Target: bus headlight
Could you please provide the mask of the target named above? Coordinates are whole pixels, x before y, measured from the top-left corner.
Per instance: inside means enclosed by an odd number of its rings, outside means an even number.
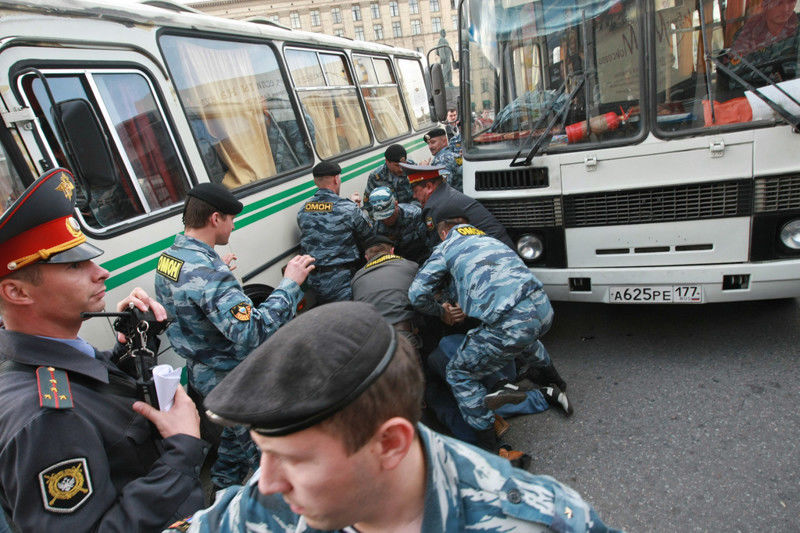
[[[540,238],[534,235],[526,234],[519,238],[516,244],[518,254],[526,261],[533,261],[539,258],[543,252],[543,244]]]
[[[797,250],[800,249],[800,219],[795,219],[783,225],[780,231],[780,240],[788,248]]]

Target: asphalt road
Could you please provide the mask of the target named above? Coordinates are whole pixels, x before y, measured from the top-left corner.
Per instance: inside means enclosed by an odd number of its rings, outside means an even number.
[[[592,504],[607,524],[633,532],[741,531],[800,532],[800,300],[788,300],[693,306],[628,306],[555,303],[555,323],[543,341],[568,386],[569,396],[577,410],[569,420],[556,411],[515,418],[505,439],[534,456],[530,471],[551,475],[575,488]]]

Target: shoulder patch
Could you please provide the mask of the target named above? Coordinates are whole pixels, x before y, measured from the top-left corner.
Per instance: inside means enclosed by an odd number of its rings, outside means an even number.
[[[37,367],[36,374],[40,406],[55,409],[68,409],[74,407],[68,375],[64,370],[57,369],[53,367]]]
[[[427,216],[425,222],[427,227],[429,231],[432,231],[434,228],[433,220],[431,216]]]
[[[230,309],[230,313],[238,320],[244,322],[249,321],[251,316],[252,306],[246,302],[240,302],[234,306]]]
[[[305,204],[304,210],[307,212],[333,212],[333,202],[309,202]]]
[[[53,465],[40,472],[38,476],[43,504],[45,510],[56,513],[72,513],[88,500],[93,491],[88,465],[86,458],[81,457],[66,460]]]
[[[456,228],[456,232],[462,235],[468,236],[473,235],[487,235],[483,231],[473,226],[465,226],[463,227]]]
[[[393,260],[402,259],[402,257],[396,255],[390,254],[386,254],[374,260],[367,264],[364,268],[365,270],[388,261]]]
[[[181,269],[185,261],[183,261],[163,253],[159,258],[156,271],[159,274],[171,280],[176,282],[178,281]]]

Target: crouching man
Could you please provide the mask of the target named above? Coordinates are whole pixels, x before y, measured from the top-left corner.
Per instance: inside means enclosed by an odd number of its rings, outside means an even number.
[[[214,506],[196,514],[187,530],[191,532],[241,531],[456,532],[480,528],[484,531],[608,531],[593,510],[575,491],[547,476],[537,476],[512,467],[507,460],[438,434],[419,424],[424,384],[415,351],[368,303],[342,302],[314,308],[281,328],[226,377],[207,397],[206,406],[217,419],[251,426],[251,435],[261,451],[260,468],[246,486],[219,492]]]

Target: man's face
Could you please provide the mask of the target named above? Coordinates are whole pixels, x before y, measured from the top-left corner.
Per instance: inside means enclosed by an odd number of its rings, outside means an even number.
[[[216,243],[218,245],[223,245],[228,244],[231,234],[235,227],[234,222],[235,215],[217,213],[219,219]]]
[[[432,155],[436,155],[440,150],[446,146],[448,141],[446,136],[437,136],[429,139],[427,143],[430,151]]]
[[[267,495],[280,493],[294,513],[303,515],[310,526],[322,530],[338,530],[364,520],[374,512],[370,504],[375,500],[374,480],[380,474],[380,464],[371,441],[348,457],[342,440],[317,427],[313,427],[284,437],[267,437],[251,431],[252,438],[261,451],[260,470],[258,488],[261,493]]]
[[[796,4],[796,0],[773,0],[765,4],[765,18],[769,26],[781,27],[786,24],[794,10]]]
[[[424,182],[417,185],[412,186],[412,193],[414,198],[419,202],[421,206],[424,206],[427,200],[430,196],[434,190],[430,182]]]
[[[407,162],[405,157],[400,159],[402,160],[399,162],[392,162],[387,159],[385,164],[391,173],[397,176],[402,176],[404,173],[404,169],[400,165],[401,161],[403,163]]]
[[[41,270],[39,284],[27,284],[27,288],[33,299],[40,315],[49,321],[57,323],[81,322],[80,312],[101,312],[105,306],[105,281],[109,276],[109,272],[92,261],[87,260],[73,263],[40,264],[35,266]]]
[[[398,219],[399,211],[399,207],[397,203],[395,203],[394,211],[393,212],[391,216],[387,218],[382,220],[383,223],[388,226],[394,226]]]
[[[453,109],[449,109],[447,113],[447,119],[446,119],[448,123],[454,123],[457,121],[458,115],[457,110]]]

